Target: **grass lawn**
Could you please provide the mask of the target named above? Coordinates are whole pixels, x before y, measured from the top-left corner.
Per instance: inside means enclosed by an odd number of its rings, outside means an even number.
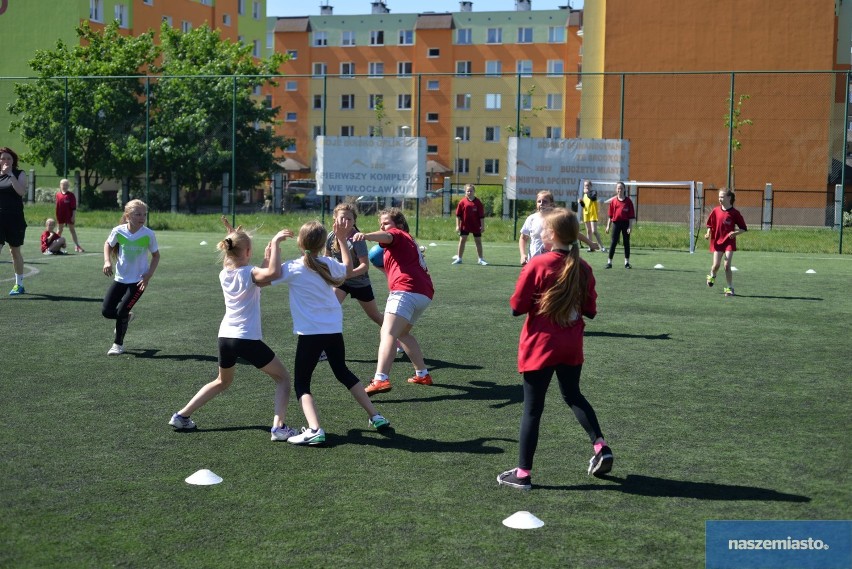
[[[702,239],[698,254],[638,247],[625,271],[620,250],[612,270],[604,271],[605,254],[583,253],[596,271],[599,315],[587,327],[582,389],[595,408],[616,458],[612,475],[602,481],[585,474],[591,448],[585,434],[551,385],[530,493],[497,486],[496,474],[516,465],[522,393],[516,366],[517,337],[523,320],[509,315],[508,300],[519,270],[517,244],[485,242],[488,267],[476,266],[472,241],[462,266],[449,266],[456,241],[423,239],[437,297],[415,329],[436,384],[430,387],[405,384],[412,366],[400,357],[392,370],[393,391],[373,398],[394,428],[384,435],[370,429],[364,413],[321,363],[314,376],[313,389],[328,443],[322,447],[297,447],[268,440],[274,382],[249,366],[241,364],[232,388],[193,415],[198,431],[177,433],[166,422],[216,371],[216,333],[224,311],[214,245],[221,232],[158,230],[162,261],[138,307],[121,357],[106,357],[114,327],[99,312],[109,280],[103,276],[101,247],[108,230],[80,224],[81,241],[90,253],[47,258],[37,252],[39,226],[32,223],[25,246],[26,296],[7,297],[13,271],[5,248],[0,269],[0,322],[4,331],[0,380],[0,567],[102,567],[568,567],[670,568],[704,567],[705,520],[823,520],[851,518],[849,354],[852,260],[848,255],[749,252],[747,234],[734,257],[736,298],[722,297],[723,275],[711,290],[703,282],[711,261]],[[377,328],[352,300],[344,304],[348,365],[367,381],[375,367]],[[292,371],[295,344],[285,285],[263,290],[264,338]],[[546,522],[537,530],[509,530],[501,520],[524,509]],[[183,478],[207,467],[225,479],[219,486],[189,486]],[[381,273],[370,272],[381,307],[388,292]],[[305,424],[295,399],[289,406],[288,424]],[[257,251],[273,231],[266,226],[258,234]],[[298,253],[290,240],[281,248],[287,259]]]

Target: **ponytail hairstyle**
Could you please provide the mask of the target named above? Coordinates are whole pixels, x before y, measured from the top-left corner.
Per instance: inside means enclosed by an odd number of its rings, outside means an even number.
[[[303,250],[303,254],[305,265],[310,269],[316,272],[330,285],[336,287],[343,283],[345,279],[336,279],[332,278],[329,268],[325,263],[318,260],[317,257],[324,249],[326,245],[327,231],[321,222],[317,221],[312,221],[306,223],[300,228],[297,241],[299,247]]]
[[[720,191],[724,191],[726,195],[730,200],[730,201],[732,208],[735,202],[735,192],[731,189],[724,187],[720,189]]]
[[[357,220],[357,208],[353,203],[341,202],[333,209],[333,219],[336,219],[339,213],[343,211],[347,211],[351,213],[353,218],[353,229],[357,232],[359,230],[355,224]],[[335,256],[340,253],[339,243],[335,237],[332,243],[331,251]]]
[[[245,230],[238,228],[228,233],[225,238],[218,243],[216,247],[219,252],[219,258],[225,268],[235,268],[237,265],[236,260],[240,258],[245,251],[251,250],[252,246],[252,238]]]
[[[579,223],[575,213],[564,208],[555,208],[544,214],[543,225],[551,231],[558,242],[565,244],[571,244],[563,266],[553,286],[541,294],[539,305],[539,313],[550,318],[554,323],[562,327],[571,326],[578,321],[587,295],[588,276],[581,266],[579,254]]]
[[[401,209],[393,207],[381,210],[378,215],[380,217],[387,214],[397,227],[404,230],[405,232],[410,234],[409,226],[405,217]]]

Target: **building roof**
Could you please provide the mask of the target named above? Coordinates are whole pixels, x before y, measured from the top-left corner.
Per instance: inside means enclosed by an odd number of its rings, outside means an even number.
[[[452,29],[453,17],[451,13],[431,13],[429,14],[418,14],[417,21],[415,27],[416,30],[434,29]]]
[[[309,17],[280,17],[276,22],[274,32],[305,32],[310,31],[310,22]]]

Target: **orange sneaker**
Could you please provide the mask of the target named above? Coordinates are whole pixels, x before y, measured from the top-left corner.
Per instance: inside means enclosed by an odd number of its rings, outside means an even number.
[[[377,393],[381,393],[390,391],[392,387],[389,380],[381,380],[373,379],[365,389],[365,390],[368,395],[372,395]]]
[[[434,385],[430,374],[423,377],[415,376],[408,379],[408,383],[411,383],[423,385]]]

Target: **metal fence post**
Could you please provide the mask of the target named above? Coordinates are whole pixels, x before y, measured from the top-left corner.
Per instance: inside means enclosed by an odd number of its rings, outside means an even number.
[[[275,172],[272,177],[273,183],[273,210],[277,213],[281,213],[283,209],[282,206],[283,182],[283,174],[280,172]]]
[[[834,206],[835,212],[834,229],[841,229],[843,222],[843,190],[844,186],[841,184],[835,184],[835,202]]]
[[[443,202],[442,213],[445,218],[450,213],[451,201],[451,178],[447,176],[444,177],[443,192]]]
[[[229,194],[230,190],[229,185],[230,175],[228,172],[224,172],[222,176],[222,213],[226,216],[229,212]]]
[[[36,174],[34,169],[30,169],[29,172],[27,192],[27,203],[32,204],[35,200]]]
[[[123,206],[130,201],[130,179],[131,178],[127,177],[122,178],[121,191],[121,201],[119,205]]]
[[[176,172],[172,172],[170,178],[171,200],[170,198],[171,212],[176,214],[178,211],[179,198],[178,185],[178,178]]]
[[[772,228],[773,206],[773,189],[771,183],[766,183],[765,187],[761,221],[762,222],[761,226],[762,230],[769,230]]]
[[[82,204],[82,179],[80,171],[76,170],[74,173],[74,192],[76,196],[78,205]]]

